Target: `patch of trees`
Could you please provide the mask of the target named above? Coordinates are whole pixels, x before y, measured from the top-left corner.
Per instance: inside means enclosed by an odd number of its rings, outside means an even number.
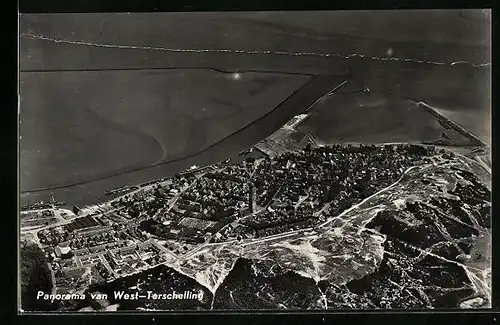
[[[139,226],[139,229],[152,234],[159,237],[166,238],[170,238],[172,237],[170,233],[170,227],[163,225],[163,224],[153,220],[149,219],[141,222]]]
[[[53,286],[51,274],[45,254],[36,244],[23,244],[20,251],[20,270],[21,292],[21,306],[24,311],[51,311],[57,309],[57,304],[45,300],[36,298],[39,290],[50,295]]]

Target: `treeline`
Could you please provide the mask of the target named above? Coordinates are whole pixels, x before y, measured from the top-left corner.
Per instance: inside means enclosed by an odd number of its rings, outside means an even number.
[[[44,253],[36,244],[22,244],[20,251],[20,270],[21,292],[21,306],[24,311],[49,311],[57,309],[57,305],[42,299],[37,299],[38,290],[50,294],[53,286],[50,270]]]

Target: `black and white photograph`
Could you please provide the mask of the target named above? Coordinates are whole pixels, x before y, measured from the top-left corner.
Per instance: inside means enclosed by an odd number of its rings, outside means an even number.
[[[19,215],[18,308],[20,313],[173,312],[303,311],[430,310],[478,310],[492,307],[491,162],[491,9],[431,9],[427,10],[261,11],[19,14]]]

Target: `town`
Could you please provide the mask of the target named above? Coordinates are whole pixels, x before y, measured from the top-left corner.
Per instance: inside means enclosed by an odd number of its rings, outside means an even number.
[[[54,220],[54,210],[44,210],[28,218],[29,223],[39,219],[45,222],[36,222],[42,229],[36,231],[37,241],[45,252],[53,272],[57,293],[68,294],[81,293],[90,285],[109,281],[145,270],[167,262],[188,257],[190,253],[205,245],[229,242],[240,242],[316,226],[398,180],[409,167],[427,162],[439,152],[434,147],[409,144],[316,146],[309,143],[301,148],[290,149],[275,155],[249,155],[233,165],[229,159],[214,165],[200,167],[195,166],[169,179],[165,178],[137,186],[119,189],[121,195],[93,209],[75,209],[70,217],[66,212],[64,221],[52,225],[43,220]],[[441,150],[441,155],[450,155]]]

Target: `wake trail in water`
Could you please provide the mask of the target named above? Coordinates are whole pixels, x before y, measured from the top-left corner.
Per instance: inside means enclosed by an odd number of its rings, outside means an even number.
[[[423,60],[419,60],[411,58],[385,57],[370,56],[357,53],[348,54],[311,52],[299,52],[287,51],[265,50],[224,49],[218,49],[214,48],[208,49],[193,49],[173,48],[139,45],[125,45],[89,42],[85,41],[61,39],[49,37],[37,34],[21,34],[21,37],[38,40],[50,41],[54,43],[69,44],[104,48],[123,49],[130,49],[154,51],[159,51],[175,53],[221,53],[251,55],[275,55],[300,57],[300,56],[348,59],[355,58],[359,58],[378,61],[394,61],[425,64],[445,66],[454,66],[458,64],[463,64],[475,67],[486,67],[491,66],[491,63],[474,64],[470,62],[464,61],[448,62]]]

